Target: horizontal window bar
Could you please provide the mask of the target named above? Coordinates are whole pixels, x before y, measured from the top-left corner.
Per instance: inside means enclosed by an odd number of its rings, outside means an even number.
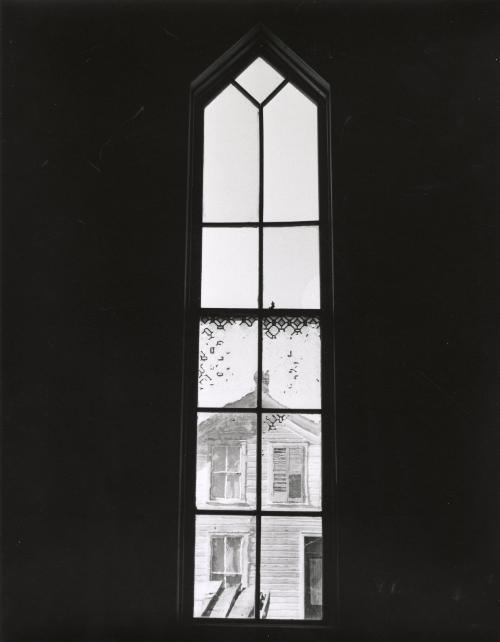
[[[203,222],[202,226],[207,228],[246,227],[288,227],[305,227],[318,226],[321,222],[318,220],[312,221],[309,220],[305,221],[292,221],[288,222],[284,221],[264,221],[261,223],[253,221],[254,222]]]
[[[251,617],[243,619],[203,617],[192,617],[192,621],[193,625],[203,627],[217,627],[224,626],[224,630],[230,627],[240,628],[243,627],[254,628],[257,626],[269,628],[294,628],[301,629],[305,627],[309,629],[323,630],[332,628],[327,626],[325,618],[317,619],[295,619],[291,620],[266,618],[257,620]]]
[[[321,510],[314,511],[300,510],[263,510],[259,511],[255,509],[247,510],[238,509],[232,510],[226,508],[222,509],[196,509],[195,511],[196,515],[229,516],[254,516],[259,515],[262,517],[316,517],[321,518],[323,514]]]
[[[196,412],[211,413],[244,413],[267,414],[322,414],[322,410],[313,408],[312,409],[298,408],[266,407],[259,408],[255,407],[238,408],[223,406],[225,407],[199,407]]]
[[[252,617],[243,619],[218,618],[208,617],[193,617],[193,624],[205,627],[219,627],[223,625],[225,629],[231,626],[238,628],[247,627],[253,627],[257,626],[269,628],[295,628],[300,629],[306,627],[309,629],[324,630],[328,627],[324,618],[320,619],[300,619],[286,620],[266,618],[257,620]]]
[[[316,317],[321,316],[322,310],[318,309],[300,308],[268,308],[264,309],[250,308],[200,308],[200,316],[203,317],[211,316],[226,317],[257,316],[261,317],[274,316],[299,316]]]

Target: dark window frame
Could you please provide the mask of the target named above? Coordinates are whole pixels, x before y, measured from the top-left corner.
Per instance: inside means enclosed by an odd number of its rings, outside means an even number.
[[[210,66],[190,86],[188,186],[186,236],[186,267],[184,321],[184,354],[179,511],[178,617],[181,623],[198,631],[206,629],[210,636],[226,629],[248,627],[255,631],[273,629],[336,628],[338,624],[338,530],[337,507],[338,503],[335,425],[333,278],[333,246],[331,144],[331,96],[329,84],[265,27],[259,24]],[[195,524],[197,383],[195,374],[198,369],[198,327],[201,309],[201,259],[203,148],[203,108],[259,55],[265,59],[317,104],[318,112],[319,232],[320,244],[320,284],[321,310],[266,310],[224,309],[224,315],[279,316],[290,314],[319,316],[321,323],[321,372],[322,458],[322,511],[312,511],[311,516],[323,515],[323,603],[329,605],[320,621],[251,619],[245,620],[193,618]],[[265,510],[265,516],[284,515],[283,511]],[[234,408],[216,408],[216,412],[236,412]],[[236,511],[231,514],[254,515],[255,511]],[[256,573],[260,561],[258,549],[256,555]],[[205,316],[213,311],[204,309]],[[214,511],[196,511],[202,514]],[[243,412],[254,412],[248,408]]]

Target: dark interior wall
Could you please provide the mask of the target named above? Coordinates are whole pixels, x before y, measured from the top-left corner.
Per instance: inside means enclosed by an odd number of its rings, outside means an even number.
[[[342,631],[371,639],[498,639],[498,505],[498,249],[495,164],[498,149],[495,127],[500,61],[498,13],[493,4],[289,3],[5,3],[3,7],[3,464],[2,468],[3,554],[3,640],[102,639],[173,637],[176,609],[177,531],[188,108],[189,82],[256,23],[262,21],[332,84],[333,108],[337,433],[339,460],[340,593]]]

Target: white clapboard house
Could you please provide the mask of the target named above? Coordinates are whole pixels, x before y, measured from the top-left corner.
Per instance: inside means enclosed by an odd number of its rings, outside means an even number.
[[[265,516],[265,510],[282,511],[312,511],[321,509],[321,430],[319,416],[307,416],[290,413],[268,394],[268,381],[263,377],[262,406],[271,409],[262,418],[262,508],[263,512],[261,532],[261,617],[288,619],[322,617],[322,559],[321,518],[308,516]],[[255,587],[255,517],[240,515],[204,515],[197,517],[195,575],[195,616],[228,617],[249,617],[253,615]],[[201,509],[256,509],[256,416],[250,409],[255,406],[256,391],[225,407],[250,408],[248,413],[219,412],[202,417],[198,427],[197,458],[197,507]]]

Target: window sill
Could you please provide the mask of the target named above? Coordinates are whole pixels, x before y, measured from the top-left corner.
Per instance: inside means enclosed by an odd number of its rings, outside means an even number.
[[[320,513],[322,509],[319,507],[313,506],[309,503],[289,502],[280,503],[276,502],[276,503],[263,504],[262,509],[263,511],[268,510],[274,510],[277,508],[282,508],[285,510],[290,510],[297,509],[309,511],[316,511]]]
[[[240,501],[234,501],[213,500],[205,502],[205,506],[216,507],[228,507],[226,506],[235,507],[244,507],[252,509],[248,502]]]

